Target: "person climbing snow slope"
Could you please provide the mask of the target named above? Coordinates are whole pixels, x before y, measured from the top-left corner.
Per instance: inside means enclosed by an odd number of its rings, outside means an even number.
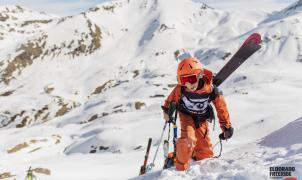
[[[168,107],[171,102],[176,102],[180,120],[181,130],[181,136],[177,139],[175,168],[178,170],[184,170],[188,169],[191,158],[195,160],[200,160],[213,157],[212,145],[209,136],[208,120],[210,123],[214,117],[213,109],[211,103],[213,104],[216,110],[220,125],[225,139],[231,138],[233,134],[233,130],[228,110],[223,94],[218,88],[213,85],[213,73],[209,70],[203,67],[203,66],[197,59],[190,57],[181,61],[178,66],[177,73],[177,79],[178,83],[164,102],[163,108],[164,119],[169,122]]]

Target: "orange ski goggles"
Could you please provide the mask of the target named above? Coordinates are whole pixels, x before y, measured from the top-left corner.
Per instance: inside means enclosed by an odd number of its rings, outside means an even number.
[[[198,75],[194,74],[190,74],[192,75],[188,75],[182,76],[180,77],[181,85],[183,85],[183,86],[187,83],[194,84],[198,81],[199,77],[198,79]]]

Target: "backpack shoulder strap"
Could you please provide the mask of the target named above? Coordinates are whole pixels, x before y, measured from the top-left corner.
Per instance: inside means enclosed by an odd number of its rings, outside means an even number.
[[[223,93],[222,92],[217,86],[213,85],[212,88],[212,89],[209,100],[210,102],[214,100],[218,95],[222,95]]]

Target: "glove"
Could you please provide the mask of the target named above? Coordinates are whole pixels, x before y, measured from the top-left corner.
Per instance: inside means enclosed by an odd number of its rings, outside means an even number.
[[[169,123],[171,123],[171,121],[169,115],[167,113],[163,112],[163,116],[165,120]]]
[[[168,112],[168,108],[167,108],[163,106],[161,106],[161,107],[163,111],[163,118],[169,123],[171,123],[170,116],[169,118]]]
[[[177,119],[173,118],[173,114],[176,112],[177,114],[177,105],[175,101],[171,101],[173,102],[170,102],[168,109],[167,107],[161,106],[164,113],[164,119],[169,123],[173,122],[174,124],[176,120]]]
[[[233,134],[234,130],[234,128],[232,127],[229,128],[223,127],[224,128],[224,132],[219,135],[219,138],[222,140],[226,140],[231,138]]]

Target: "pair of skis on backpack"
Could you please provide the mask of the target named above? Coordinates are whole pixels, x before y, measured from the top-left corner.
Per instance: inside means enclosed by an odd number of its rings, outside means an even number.
[[[243,63],[252,55],[261,48],[261,35],[257,33],[253,33],[253,34],[249,36],[241,46],[239,49],[232,57],[215,76],[213,80],[213,84],[218,87],[220,85]],[[177,136],[177,126],[175,129],[176,123],[175,121],[174,123],[174,135],[173,139],[174,147],[174,151],[169,153],[169,139],[164,141],[164,151],[165,161],[163,169],[169,168],[173,166],[174,166],[176,157],[176,140],[175,133]],[[144,164],[141,167],[140,171],[140,175],[142,175],[149,171],[154,167],[154,166],[155,157],[153,162],[149,165],[147,165],[147,163],[151,146],[152,142],[152,138],[149,138],[148,144],[145,156]],[[159,145],[161,144],[162,136],[161,137],[161,141],[160,139]],[[165,131],[166,125],[166,124],[165,124],[164,129]],[[156,156],[158,149],[158,147],[155,156],[156,158]],[[169,129],[169,135],[170,133],[170,127]]]

